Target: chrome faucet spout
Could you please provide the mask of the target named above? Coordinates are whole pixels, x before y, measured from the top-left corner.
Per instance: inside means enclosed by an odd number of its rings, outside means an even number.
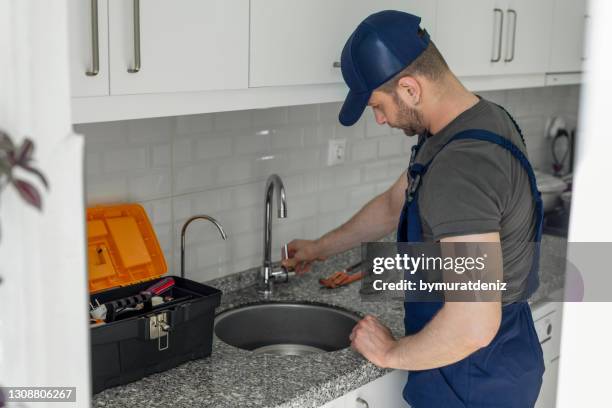
[[[228,238],[221,224],[215,219],[207,215],[197,215],[189,218],[183,225],[181,231],[181,278],[185,278],[185,254],[186,232],[188,227],[193,221],[198,220],[205,220],[210,222],[214,224],[219,232],[224,241]]]
[[[265,192],[264,230],[262,274],[262,292],[269,294],[271,291],[272,276],[273,268],[271,259],[272,231],[272,198],[275,190],[278,210],[278,218],[287,218],[287,209],[285,189],[281,178],[275,174],[269,176],[266,183]]]

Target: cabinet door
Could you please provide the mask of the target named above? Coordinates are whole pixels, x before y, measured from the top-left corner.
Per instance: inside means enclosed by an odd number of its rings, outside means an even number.
[[[506,1],[501,0],[439,0],[438,4],[436,28],[437,35],[432,38],[454,73],[459,76],[476,76],[493,74],[500,68],[504,50],[503,35],[505,30],[506,22],[504,18]]]
[[[178,1],[156,0],[109,0],[111,94],[135,94],[246,88],[248,84],[248,23],[249,5],[248,0],[184,0]],[[140,54],[140,67],[138,67],[138,54]]]
[[[551,50],[549,72],[576,72],[581,71],[584,54],[584,39],[586,16],[586,0],[555,0],[553,14],[553,18],[551,42]]]
[[[504,74],[524,74],[543,73],[547,71],[550,51],[553,7],[553,0],[509,0],[505,10],[505,40],[505,44],[502,62]]]
[[[382,377],[351,392],[345,396],[345,408],[362,408],[366,406],[370,408],[410,408],[403,398],[402,393],[407,377],[407,372],[399,370],[395,370],[390,373]]]
[[[405,11],[422,17],[422,27],[432,34],[435,14],[435,2],[415,0],[382,0],[378,1],[360,0],[251,0],[251,38],[250,87],[333,83],[342,82],[341,72],[338,65],[343,46],[352,32],[363,19],[374,12],[389,9]]]
[[[107,0],[70,0],[68,4],[69,37],[70,45],[71,92],[73,97],[95,96],[108,95],[109,91],[108,52],[108,5]]]

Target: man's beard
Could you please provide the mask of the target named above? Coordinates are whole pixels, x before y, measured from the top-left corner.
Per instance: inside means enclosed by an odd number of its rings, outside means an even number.
[[[402,129],[407,136],[422,134],[427,130],[424,124],[424,121],[422,115],[419,111],[408,106],[399,96],[395,91],[393,96],[398,108],[398,112],[397,116],[398,122],[392,124],[392,127]]]

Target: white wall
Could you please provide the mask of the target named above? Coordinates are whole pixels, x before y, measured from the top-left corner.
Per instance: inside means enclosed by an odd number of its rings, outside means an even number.
[[[612,145],[609,128],[609,100],[612,89],[612,57],[609,40],[612,35],[612,3],[608,0],[592,0],[588,2],[590,19],[587,29],[587,56],[585,71],[585,84],[580,113],[582,138],[578,141],[569,237],[569,241],[582,243],[568,246],[568,259],[578,266],[584,282],[585,299],[594,298],[591,294],[610,290],[609,279],[610,265],[609,254],[592,251],[579,250],[578,245],[587,248],[590,242],[611,242],[612,221],[609,215],[612,194],[609,188],[601,188],[598,181],[612,173],[612,162],[609,155]],[[560,365],[557,406],[562,408],[610,406],[610,381],[612,326],[609,322],[612,309],[611,302],[566,302],[564,306]]]
[[[337,123],[338,103],[328,104],[91,124],[75,126],[78,132],[86,135],[86,187],[88,204],[122,201],[137,201],[143,203],[153,222],[169,265],[179,272],[178,230],[185,219],[192,214],[207,213],[222,222],[230,236],[228,242],[222,242],[213,226],[193,224],[188,239],[187,277],[198,280],[205,280],[253,267],[262,261],[263,193],[265,178],[276,171],[283,179],[287,190],[288,218],[274,223],[274,248],[295,237],[314,238],[343,222],[373,196],[387,188],[407,166],[408,153],[414,139],[376,124],[370,111],[353,128],[345,128]],[[530,156],[537,167],[547,171],[550,167],[549,141],[543,138],[546,119],[552,115],[564,115],[573,127],[577,116],[579,87],[566,86],[482,93],[483,97],[504,105],[515,116],[525,132]],[[345,165],[326,167],[327,141],[333,138],[347,138],[347,160]]]
[[[46,192],[34,178],[22,172],[15,175],[29,180],[39,187],[43,198],[43,208],[41,212],[24,203],[12,187],[2,189],[0,200],[0,385],[16,387],[76,387],[76,403],[58,404],[54,406],[88,407],[90,403],[89,342],[85,257],[85,240],[83,194],[83,138],[72,134],[68,70],[67,1],[25,0],[0,1],[0,127],[20,143],[26,135],[35,142],[35,164],[47,177],[50,187]],[[9,406],[37,405],[26,403],[14,403]]]

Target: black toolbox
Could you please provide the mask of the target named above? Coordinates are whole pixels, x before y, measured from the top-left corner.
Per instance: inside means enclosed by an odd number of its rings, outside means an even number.
[[[148,301],[142,303],[138,309],[126,308],[108,321],[92,319],[91,334],[92,390],[95,394],[108,388],[137,380],[151,374],[169,369],[187,361],[211,355],[215,308],[220,305],[221,291],[203,284],[172,275],[174,285],[160,296],[163,303]],[[161,277],[166,271],[166,264],[153,230],[143,208],[136,204],[94,207],[87,210],[90,301],[92,309],[141,294],[146,288],[169,277]]]

